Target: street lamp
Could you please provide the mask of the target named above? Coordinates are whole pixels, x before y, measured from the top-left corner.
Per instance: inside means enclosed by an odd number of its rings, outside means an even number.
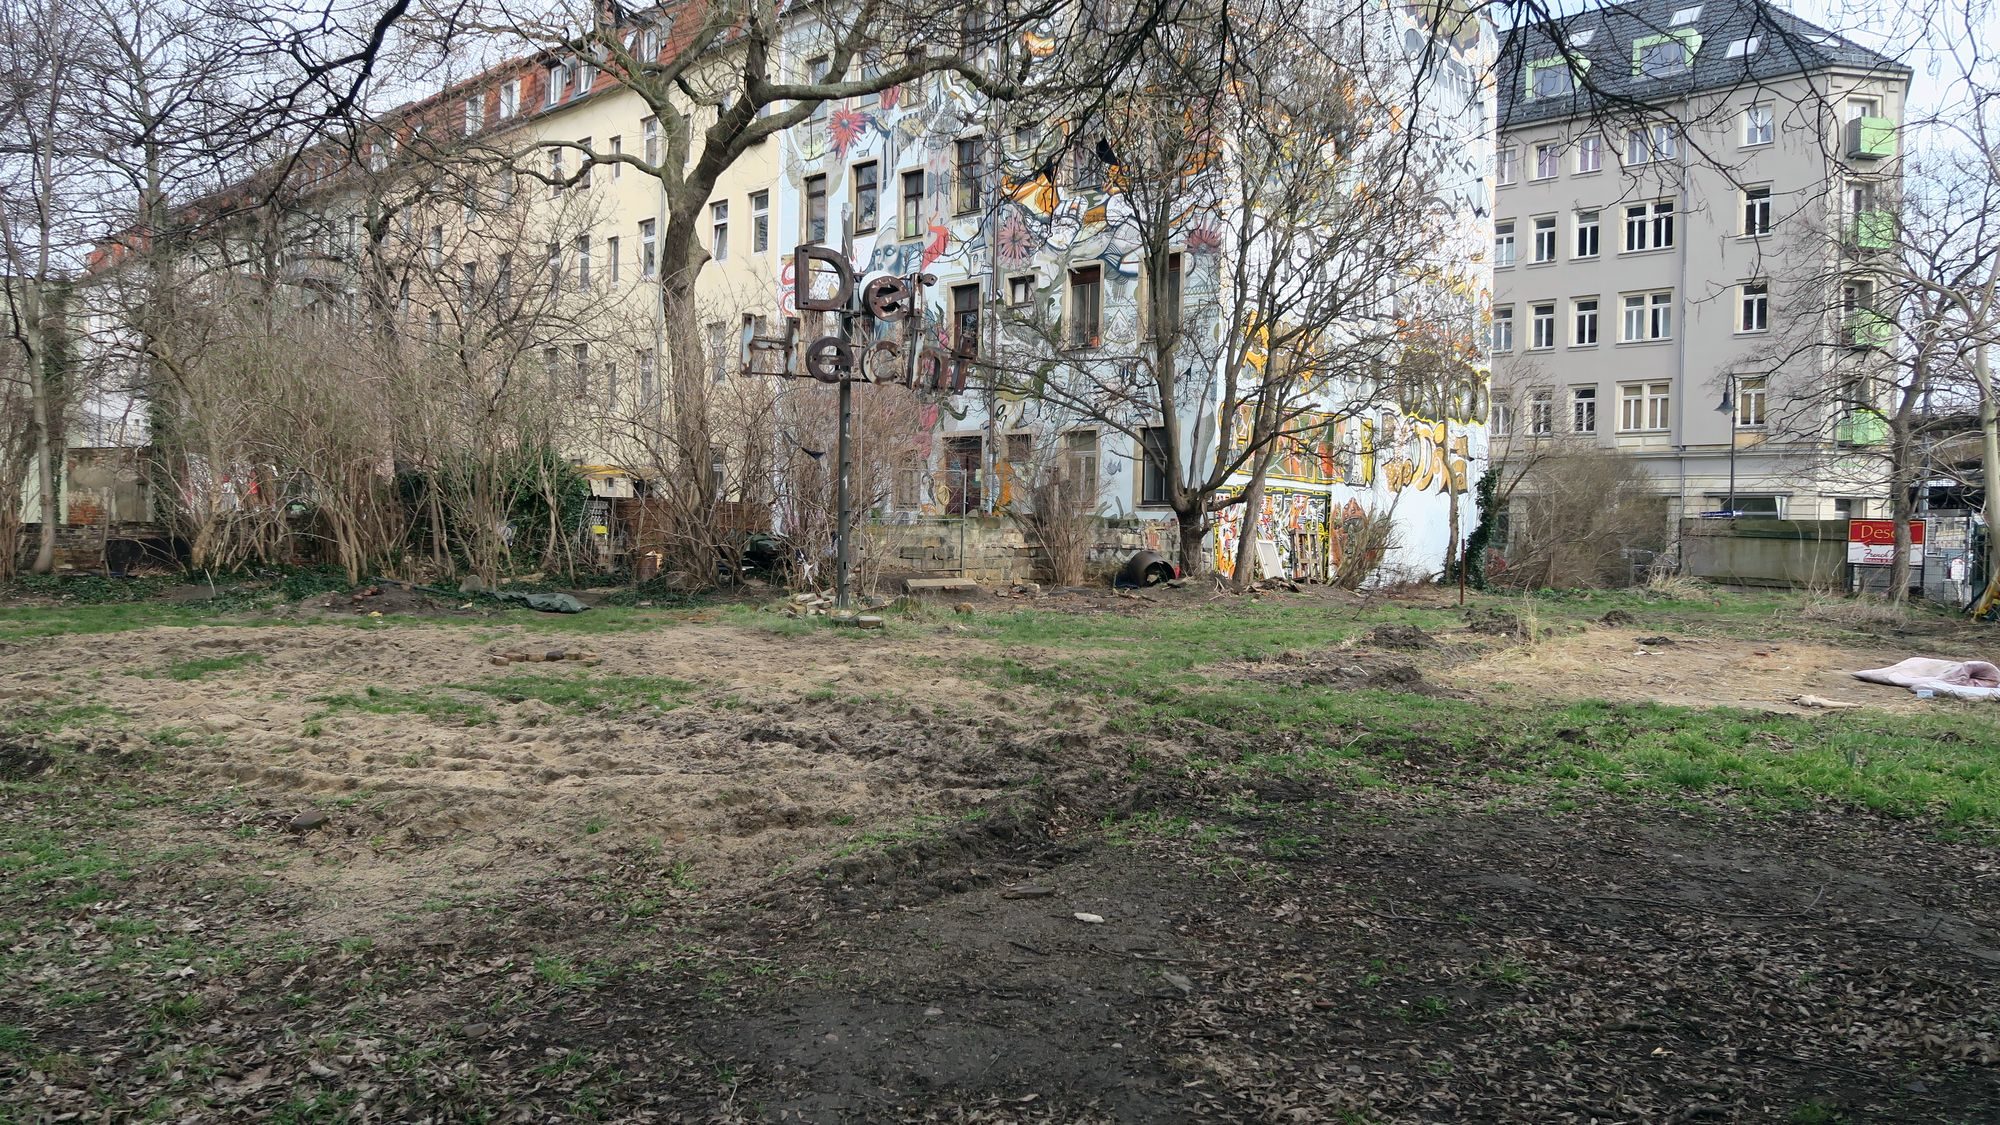
[[[1725,375],[1723,394],[1716,409],[1728,417],[1727,437],[1728,441],[1729,485],[1726,513],[1729,518],[1735,518],[1736,459],[1737,447],[1734,433],[1736,426],[1737,397],[1736,376],[1733,372]]]

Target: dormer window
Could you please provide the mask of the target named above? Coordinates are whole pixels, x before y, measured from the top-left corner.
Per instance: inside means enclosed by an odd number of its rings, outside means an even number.
[[[1673,13],[1669,23],[1673,26],[1680,26],[1693,24],[1699,18],[1702,11],[1701,5],[1679,8]]]
[[[566,83],[566,67],[562,64],[552,64],[547,69],[546,104],[550,106],[558,104],[562,98]]]
[[[1548,98],[1565,96],[1575,92],[1578,75],[1586,68],[1587,60],[1579,59],[1574,71],[1568,59],[1559,56],[1530,62],[1526,69],[1526,91],[1529,98]]]
[[[1728,59],[1748,58],[1757,54],[1761,48],[1761,41],[1759,37],[1752,36],[1733,40],[1728,44],[1725,54]]]
[[[1686,73],[1690,68],[1701,41],[1701,36],[1690,28],[1682,28],[1664,34],[1641,37],[1632,41],[1633,75],[1657,78],[1670,78]]]

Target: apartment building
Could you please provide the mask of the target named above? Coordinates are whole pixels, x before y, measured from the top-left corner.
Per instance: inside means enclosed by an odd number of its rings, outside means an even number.
[[[1500,128],[1494,178],[1493,432],[1497,458],[1516,466],[1561,443],[1592,443],[1638,457],[1675,518],[1732,509],[1744,515],[1808,519],[1874,514],[1887,495],[1879,464],[1848,452],[1881,439],[1866,373],[1889,338],[1882,312],[1870,308],[1869,256],[1893,245],[1895,226],[1887,207],[1898,183],[1897,136],[1911,71],[1890,59],[1756,0],[1639,0],[1509,32],[1500,73]],[[1858,389],[1836,397],[1818,391],[1838,379]]]
[[[934,274],[924,298],[932,337],[948,350],[1002,367],[1083,370],[1109,388],[1127,377],[1147,338],[1149,296],[1166,286],[1188,363],[1199,369],[1223,361],[1207,343],[1221,340],[1231,308],[1227,279],[1236,245],[1225,232],[1239,199],[1191,207],[1161,276],[1148,276],[1136,224],[1103,149],[1042,106],[991,104],[953,75],[938,75],[882,93],[830,103],[783,135],[776,227],[784,244],[849,241],[857,274]],[[1476,520],[1469,492],[1486,455],[1484,370],[1456,410],[1425,410],[1386,400],[1356,411],[1349,389],[1328,386],[1310,432],[1283,444],[1259,512],[1223,511],[1206,547],[1226,574],[1242,534],[1270,540],[1286,572],[1324,577],[1340,559],[1344,536],[1370,513],[1393,513],[1399,536],[1384,569],[1399,574],[1436,574],[1448,553],[1454,495],[1461,505],[1461,539]],[[1116,428],[1046,397],[991,393],[976,375],[966,392],[945,397],[906,453],[876,518],[894,522],[1004,510],[1038,458],[1061,457],[1107,518],[1139,523],[1163,549],[1174,542],[1164,419],[1155,414]],[[1494,109],[1484,77],[1496,50],[1491,26],[1471,19],[1452,40],[1433,39],[1423,20],[1386,8],[1347,29],[1401,69],[1376,95],[1407,102],[1451,164],[1438,188],[1455,224],[1441,239],[1442,261],[1476,262],[1489,236],[1484,181]],[[1218,371],[1197,372],[1178,421],[1187,464],[1205,469],[1216,457]],[[1443,269],[1427,283],[1461,285],[1469,302],[1484,309],[1484,272],[1445,280]],[[780,314],[796,314],[792,277],[780,280]],[[802,56],[794,64],[809,73],[823,61]]]

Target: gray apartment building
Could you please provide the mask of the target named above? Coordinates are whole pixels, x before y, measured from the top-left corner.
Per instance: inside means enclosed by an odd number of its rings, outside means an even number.
[[[1887,498],[1880,465],[1864,448],[1882,438],[1868,371],[1891,342],[1886,313],[1872,308],[1869,262],[1893,245],[1898,127],[1911,72],[1902,65],[1766,4],[1737,0],[1641,0],[1512,31],[1502,49],[1495,198],[1492,449],[1502,468],[1532,464],[1535,452],[1568,443],[1595,443],[1639,458],[1674,519],[1729,508],[1742,514],[1808,519],[1879,513]]]

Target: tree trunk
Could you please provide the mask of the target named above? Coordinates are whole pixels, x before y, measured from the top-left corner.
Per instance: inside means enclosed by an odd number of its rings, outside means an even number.
[[[1987,578],[1984,591],[1973,607],[1974,616],[1984,616],[2000,597],[2000,552],[1994,541],[1996,508],[1995,499],[1996,482],[2000,482],[2000,411],[1996,411],[1987,346],[1982,343],[1975,352],[1975,377],[1979,395],[1983,451],[1982,464],[1985,496],[1983,508],[1987,530]]]
[[[1192,512],[1176,512],[1179,535],[1179,556],[1177,563],[1181,576],[1190,578],[1203,576],[1207,571],[1205,564],[1205,542],[1208,531],[1207,512],[1198,509]]]
[[[54,424],[59,409],[54,400],[48,349],[48,330],[43,318],[45,310],[40,280],[28,277],[22,284],[23,302],[22,331],[28,345],[27,374],[30,382],[34,429],[36,434],[36,458],[41,535],[32,569],[35,574],[48,574],[54,570],[55,544],[59,518],[58,483],[57,479],[59,431]]]
[[[1257,526],[1265,493],[1271,455],[1276,446],[1268,446],[1256,456],[1251,480],[1245,491],[1243,512],[1239,525],[1241,530],[1236,548],[1235,571],[1233,577],[1234,588],[1240,591],[1255,581],[1254,569],[1256,557],[1255,549]]]

